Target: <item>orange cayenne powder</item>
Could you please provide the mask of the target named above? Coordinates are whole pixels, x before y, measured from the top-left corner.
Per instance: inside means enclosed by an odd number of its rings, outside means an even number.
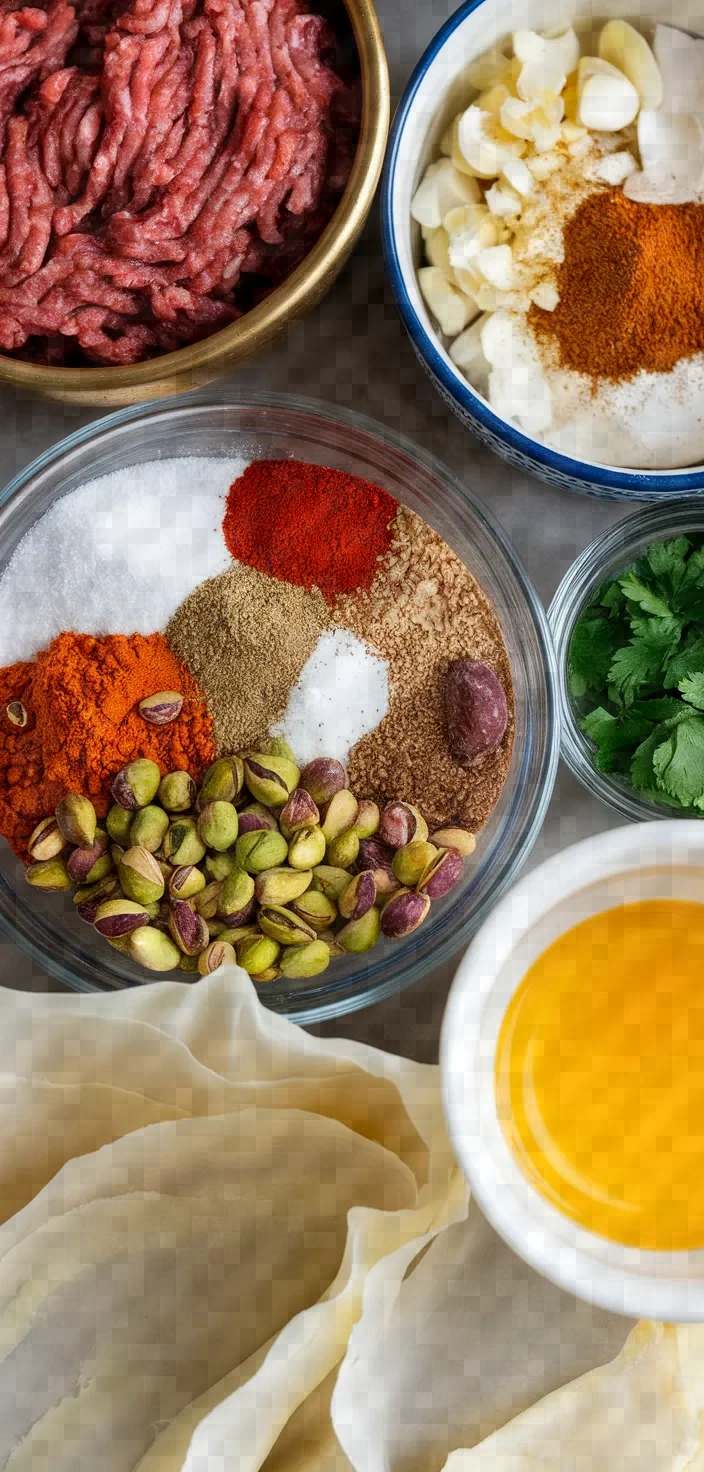
[[[64,631],[32,662],[18,663],[0,670],[0,830],[18,855],[26,857],[27,838],[40,819],[51,814],[60,798],[69,790],[89,795],[101,817],[110,804],[109,785],[117,770],[140,755],[156,761],[163,772],[186,768],[196,780],[215,757],[211,718],[198,684],[170,650],[161,634],[99,637]],[[179,719],[162,727],[152,726],[137,713],[138,701],[162,689],[178,690],[186,699]],[[5,713],[7,704],[19,700],[27,711],[28,721],[24,730],[13,725]]]
[[[568,222],[564,232],[565,259],[556,276],[561,301],[552,313],[533,306],[528,319],[538,336],[557,347],[560,366],[596,379],[627,380],[639,372],[668,373],[682,359],[704,350],[704,205],[661,206],[632,202],[618,188],[589,195]]]

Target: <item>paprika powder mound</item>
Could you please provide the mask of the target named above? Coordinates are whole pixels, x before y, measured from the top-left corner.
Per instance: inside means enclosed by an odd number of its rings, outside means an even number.
[[[233,557],[264,573],[308,590],[316,586],[327,598],[371,586],[379,560],[389,549],[398,502],[384,490],[362,478],[337,470],[293,460],[260,460],[252,462],[230,488],[223,525],[226,544]]]
[[[169,648],[161,634],[99,637],[64,631],[36,659],[0,669],[0,830],[18,855],[26,857],[26,843],[37,821],[52,813],[59,799],[70,789],[90,797],[101,817],[110,804],[109,783],[120,767],[139,756],[152,758],[163,770],[187,769],[196,780],[215,758],[211,717],[196,681]],[[139,700],[162,689],[176,689],[185,697],[182,711],[176,722],[160,727],[147,724],[136,710]],[[21,700],[29,718],[24,730],[13,725],[5,713],[8,702]]]
[[[556,345],[560,366],[597,380],[626,381],[641,372],[668,373],[683,359],[704,350],[704,205],[653,205],[631,201],[619,188],[591,193],[580,205],[564,228],[564,259],[556,274],[560,300],[553,313],[533,306],[528,319],[537,336]]]

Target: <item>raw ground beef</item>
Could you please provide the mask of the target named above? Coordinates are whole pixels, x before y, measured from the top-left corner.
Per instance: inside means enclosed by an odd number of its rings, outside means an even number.
[[[55,0],[22,9],[0,0],[0,351],[45,362],[129,364],[204,337],[237,318],[294,269],[328,222],[349,176],[359,129],[359,83],[340,75],[334,34],[325,18],[305,11],[299,0]]]

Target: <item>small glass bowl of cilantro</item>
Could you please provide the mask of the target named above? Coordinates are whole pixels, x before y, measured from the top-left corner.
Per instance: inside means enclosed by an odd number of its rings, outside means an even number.
[[[562,757],[591,792],[631,819],[704,817],[704,501],[693,499],[642,510],[599,537],[570,568],[548,612],[558,655],[562,728]]]

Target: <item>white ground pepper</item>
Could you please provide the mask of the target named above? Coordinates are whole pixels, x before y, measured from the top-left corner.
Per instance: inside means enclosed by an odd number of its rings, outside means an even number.
[[[180,606],[167,626],[166,637],[172,649],[194,674],[206,697],[214,720],[214,738],[218,754],[238,751],[260,744],[272,724],[283,716],[291,687],[296,683],[324,628],[330,624],[330,613],[322,595],[270,577],[244,564],[235,563],[227,571],[202,583]]]
[[[378,727],[359,741],[349,756],[349,778],[353,791],[382,803],[396,798],[417,804],[432,827],[454,819],[474,831],[485,823],[499,798],[510,764],[514,725],[510,666],[496,616],[472,575],[443,539],[415,514],[401,507],[396,519],[394,539],[370,590],[340,597],[333,606],[333,621],[354,631],[389,661],[390,711]],[[493,668],[506,690],[510,714],[509,726],[500,748],[467,770],[455,763],[448,750],[443,711],[444,678],[451,662],[460,656],[483,660]]]

